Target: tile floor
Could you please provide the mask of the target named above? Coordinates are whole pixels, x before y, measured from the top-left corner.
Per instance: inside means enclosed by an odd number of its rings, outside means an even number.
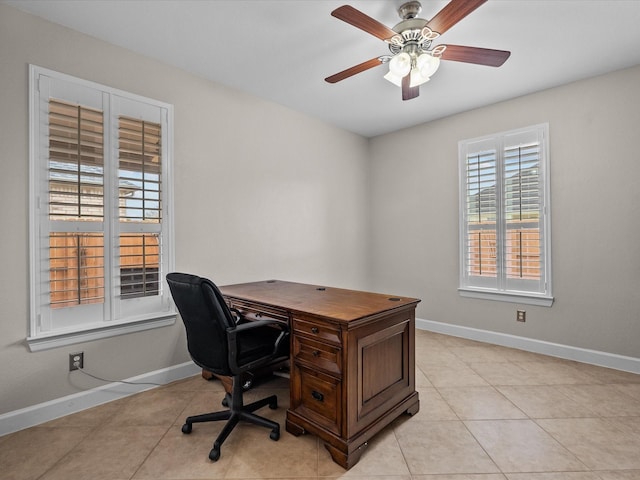
[[[357,465],[347,472],[332,462],[323,445],[313,435],[294,437],[283,429],[288,399],[287,379],[275,379],[250,390],[247,400],[275,392],[279,397],[279,410],[261,409],[260,413],[280,421],[283,433],[278,443],[268,439],[269,430],[247,425],[238,426],[223,446],[220,461],[213,463],[206,457],[221,424],[196,424],[191,435],[183,435],[180,429],[185,416],[218,409],[223,396],[221,383],[196,376],[0,438],[0,478],[16,480],[114,480],[281,479],[464,480],[640,480],[640,375],[622,372],[418,330],[416,345],[416,381],[422,409],[414,417],[402,416],[373,439]]]

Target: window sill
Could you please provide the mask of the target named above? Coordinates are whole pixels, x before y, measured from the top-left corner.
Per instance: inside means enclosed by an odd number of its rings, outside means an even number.
[[[77,331],[69,331],[48,333],[30,337],[27,338],[27,344],[32,352],[40,351],[85,342],[152,329],[173,325],[176,319],[176,314],[172,312],[165,315],[148,319],[133,322],[103,325],[94,328]]]
[[[467,288],[458,288],[459,294],[463,297],[481,299],[507,302],[531,305],[544,306],[548,307],[552,306],[554,299],[552,296],[538,295],[524,293],[499,292],[495,291],[471,289]]]

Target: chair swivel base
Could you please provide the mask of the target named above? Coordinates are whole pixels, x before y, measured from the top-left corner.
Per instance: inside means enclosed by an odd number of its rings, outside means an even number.
[[[259,400],[247,405],[242,405],[242,400],[234,402],[232,395],[227,394],[223,402],[232,405],[229,410],[215,412],[188,417],[182,427],[182,433],[187,434],[191,433],[193,423],[197,423],[226,420],[227,422],[217,437],[209,454],[210,460],[217,461],[220,457],[220,450],[223,443],[238,423],[243,421],[271,429],[270,439],[276,441],[280,439],[280,426],[278,423],[257,415],[252,412],[267,405],[272,409],[277,409],[277,396],[275,395]]]

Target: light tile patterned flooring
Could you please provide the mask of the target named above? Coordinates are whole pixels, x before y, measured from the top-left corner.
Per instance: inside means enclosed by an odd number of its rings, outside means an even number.
[[[262,409],[258,413],[279,420],[283,432],[278,443],[270,440],[267,428],[239,425],[223,446],[220,460],[212,464],[207,456],[221,423],[195,425],[190,436],[180,433],[185,416],[219,409],[223,393],[219,381],[208,382],[196,376],[0,438],[0,477],[5,479],[84,480],[308,479],[437,480],[640,480],[640,376],[535,354],[417,330],[416,353],[416,381],[422,407],[414,417],[403,415],[373,439],[357,465],[347,472],[332,462],[321,442],[309,434],[297,438],[285,432],[284,421],[288,400],[287,379],[276,379],[258,386],[246,395],[248,401],[275,392],[279,398],[279,410]]]

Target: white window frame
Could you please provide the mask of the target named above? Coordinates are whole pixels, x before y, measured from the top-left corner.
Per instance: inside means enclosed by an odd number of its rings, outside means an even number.
[[[463,297],[467,297],[534,305],[549,306],[553,304],[551,273],[551,232],[550,201],[549,152],[549,127],[546,123],[523,128],[460,141],[459,146],[459,283],[459,294]],[[540,146],[540,157],[538,177],[539,187],[540,271],[540,280],[534,285],[528,285],[527,281],[508,280],[505,249],[507,225],[505,218],[504,183],[505,176],[504,157],[505,147],[511,147],[513,139],[528,139],[535,138]],[[467,155],[495,151],[497,163],[496,172],[496,234],[497,270],[495,278],[470,275],[468,269],[468,252],[467,185]]]
[[[173,106],[168,104],[33,65],[29,65],[29,76],[30,208],[30,314],[28,344],[32,352],[175,324],[176,315],[165,279],[166,274],[174,269],[174,239],[172,182],[173,172]],[[96,228],[104,233],[104,303],[66,307],[52,313],[48,291],[49,275],[48,241],[52,223],[49,219],[48,178],[49,149],[48,144],[48,108],[49,88],[55,88],[56,93],[62,93],[62,100],[73,101],[80,105],[100,101],[103,114],[104,140],[104,221]],[[118,115],[134,116],[138,119],[159,122],[162,126],[161,212],[162,218],[161,227],[145,225],[121,224],[118,217]],[[131,231],[160,233],[161,247],[158,295],[123,300],[119,298],[118,289],[114,280],[119,273],[115,258],[118,254],[118,235]],[[52,98],[61,97],[53,93]]]

